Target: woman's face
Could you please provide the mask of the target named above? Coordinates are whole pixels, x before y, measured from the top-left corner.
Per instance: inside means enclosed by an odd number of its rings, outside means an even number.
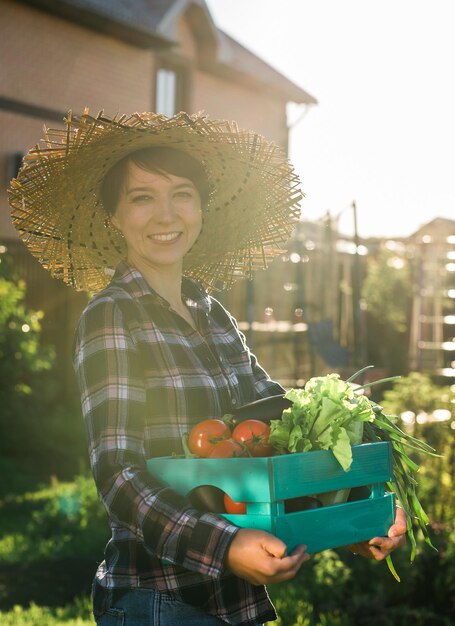
[[[158,269],[169,268],[173,266],[181,271],[183,258],[193,245],[200,234],[202,223],[202,216],[200,195],[191,180],[170,174],[161,174],[144,170],[130,161],[128,165],[127,183],[121,191],[115,212],[111,218],[113,225],[122,232],[126,241],[129,261],[140,269],[144,264],[148,267]]]

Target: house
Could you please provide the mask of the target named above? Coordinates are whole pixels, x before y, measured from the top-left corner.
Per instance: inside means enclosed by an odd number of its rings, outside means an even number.
[[[94,114],[103,109],[108,114],[153,110],[169,115],[181,110],[192,112],[204,111],[213,118],[228,118],[265,135],[287,149],[288,135],[286,104],[291,101],[305,106],[316,104],[314,98],[223,32],[215,25],[204,0],[0,0],[0,74],[0,177],[5,188],[16,173],[23,154],[42,137],[42,126],[60,126],[69,108],[78,113],[86,107]],[[45,335],[57,346],[58,356],[65,370],[68,363],[74,326],[87,297],[51,278],[20,242],[10,220],[5,193],[0,196],[0,242],[14,256],[16,270],[27,279],[29,305],[45,311]]]

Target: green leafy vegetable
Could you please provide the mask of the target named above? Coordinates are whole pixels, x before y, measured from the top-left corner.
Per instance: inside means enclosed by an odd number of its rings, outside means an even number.
[[[372,421],[375,415],[367,398],[362,395],[356,395],[352,384],[341,380],[338,374],[330,374],[323,377],[316,377],[309,380],[303,389],[291,389],[284,396],[293,402],[292,406],[284,410],[280,420],[272,420],[269,441],[274,447],[277,453],[282,454],[312,450],[331,450],[344,470],[348,470],[352,462],[352,454],[351,445],[362,443],[364,422]]]

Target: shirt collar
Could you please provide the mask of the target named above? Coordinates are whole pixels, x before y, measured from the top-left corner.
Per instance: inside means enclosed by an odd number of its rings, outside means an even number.
[[[149,285],[140,271],[132,265],[126,261],[122,261],[117,265],[112,281],[113,284],[119,285],[128,292],[130,296],[137,299],[145,297],[152,298],[155,302],[167,307],[169,307],[169,303],[152,288]],[[211,303],[209,295],[201,284],[197,281],[183,275],[182,284],[182,295],[186,299],[188,304],[200,308],[208,314],[211,308]]]

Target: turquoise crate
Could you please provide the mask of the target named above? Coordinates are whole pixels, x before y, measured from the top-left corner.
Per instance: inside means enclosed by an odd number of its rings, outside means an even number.
[[[393,493],[385,493],[385,483],[393,479],[391,447],[386,441],[352,446],[353,460],[350,470],[344,471],[331,451],[312,451],[304,453],[258,458],[192,459],[165,457],[148,459],[148,471],[180,494],[187,495],[195,488],[207,485],[216,487],[227,493],[235,500],[247,502],[247,512],[243,515],[222,514],[228,519],[240,527],[263,529],[277,536],[285,542],[289,552],[299,544],[306,544],[310,553],[369,539],[375,536],[386,535],[395,515],[395,501]],[[303,496],[312,496],[340,490],[350,490],[357,487],[368,487],[366,498],[287,514],[284,505],[287,500]]]

